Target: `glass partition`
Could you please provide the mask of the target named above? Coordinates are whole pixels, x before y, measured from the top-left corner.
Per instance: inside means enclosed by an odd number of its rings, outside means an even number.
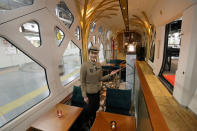
[[[73,41],[70,41],[62,57],[59,67],[60,73],[59,72],[62,85],[63,86],[67,85],[69,83],[78,77],[79,77],[80,73],[81,61],[81,53],[80,48],[75,45]]]
[[[153,130],[150,119],[146,104],[144,96],[142,91],[141,88],[140,88],[138,96],[138,118],[136,122],[137,122],[137,131],[144,131],[144,129],[147,131],[153,131]]]
[[[23,113],[49,96],[50,90],[49,92],[47,81],[45,70],[44,68],[32,59],[15,47],[7,40],[1,37],[0,38],[0,127],[1,127],[10,121],[14,119]]]
[[[151,125],[151,123],[147,108],[144,96],[142,91],[140,82],[137,69],[135,65],[134,67],[134,81],[133,85],[134,83],[133,95],[132,93],[134,100],[133,98],[132,104],[133,102],[132,107],[132,112],[131,114],[135,116],[136,120],[136,123],[137,131],[144,131],[144,130],[148,131],[152,131],[153,129]]]

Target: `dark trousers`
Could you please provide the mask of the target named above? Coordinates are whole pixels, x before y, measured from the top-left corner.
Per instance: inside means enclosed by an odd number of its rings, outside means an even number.
[[[75,123],[69,131],[74,131],[76,130],[81,131],[85,131],[87,126],[89,127],[89,121],[91,122],[90,124],[92,125],[94,121],[96,116],[96,112],[99,108],[100,104],[100,92],[93,94],[87,94],[88,100],[89,100],[88,104],[86,104],[85,103],[84,108],[82,112],[78,118]]]
[[[93,119],[94,120],[96,116],[96,112],[99,108],[100,104],[100,92],[93,94],[87,94],[88,99],[88,103],[86,107],[86,115],[88,120]]]

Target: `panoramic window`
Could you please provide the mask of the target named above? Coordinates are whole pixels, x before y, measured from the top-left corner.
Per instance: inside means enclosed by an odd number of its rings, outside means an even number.
[[[39,27],[38,23],[35,21],[30,21],[28,22],[23,24],[19,29],[20,32],[23,33],[24,37],[29,41],[30,41],[30,42],[33,46],[37,47],[41,46],[41,39]]]
[[[81,61],[81,53],[80,48],[79,48],[71,41],[70,41],[64,53],[60,63],[59,68],[60,72],[59,72],[62,85],[63,86],[67,85],[69,83],[78,77],[79,77],[80,73]]]
[[[31,5],[33,4],[34,0],[0,0],[0,10],[11,10],[22,7],[26,6]]]
[[[57,27],[55,27],[56,40],[56,44],[59,46],[60,46],[65,36],[63,31],[62,31]]]
[[[61,1],[60,2],[57,6],[55,10],[56,12],[57,17],[69,28],[70,28],[74,20],[74,18],[72,14],[65,3],[66,2]]]
[[[103,44],[100,44],[99,59],[100,63],[104,62],[104,51]]]
[[[49,96],[49,91],[46,78],[45,69],[38,64],[18,49],[12,45],[5,39],[1,37],[0,38],[0,101],[0,127],[4,125],[18,116],[24,112],[40,102],[48,96]]]
[[[79,41],[80,39],[80,27],[78,25],[77,28],[75,30],[75,36]]]

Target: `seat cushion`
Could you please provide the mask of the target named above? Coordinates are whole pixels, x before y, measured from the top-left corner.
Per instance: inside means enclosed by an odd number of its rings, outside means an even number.
[[[120,110],[129,111],[131,106],[131,90],[125,90],[115,89],[107,88],[106,99],[106,108],[109,110]]]
[[[71,105],[76,106],[83,107],[83,106],[85,103],[82,96],[81,89],[80,87],[76,86],[74,86],[73,89],[73,93],[71,101]]]

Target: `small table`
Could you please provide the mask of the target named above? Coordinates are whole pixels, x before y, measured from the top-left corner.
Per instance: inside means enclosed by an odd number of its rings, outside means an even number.
[[[92,129],[91,127],[91,131],[108,131],[112,130],[110,125],[111,121],[116,121],[117,125],[115,131],[136,131],[135,122],[135,118],[131,116],[122,115],[118,114],[116,114],[105,112],[99,111],[101,112],[98,112],[94,123],[93,124]]]
[[[63,104],[58,104],[50,110],[39,118],[39,119],[30,126],[33,128],[34,128],[45,131],[64,131],[69,129],[75,121],[82,111],[83,109],[79,107],[71,106]],[[61,110],[63,115],[62,117],[58,118],[57,115],[57,110]]]

